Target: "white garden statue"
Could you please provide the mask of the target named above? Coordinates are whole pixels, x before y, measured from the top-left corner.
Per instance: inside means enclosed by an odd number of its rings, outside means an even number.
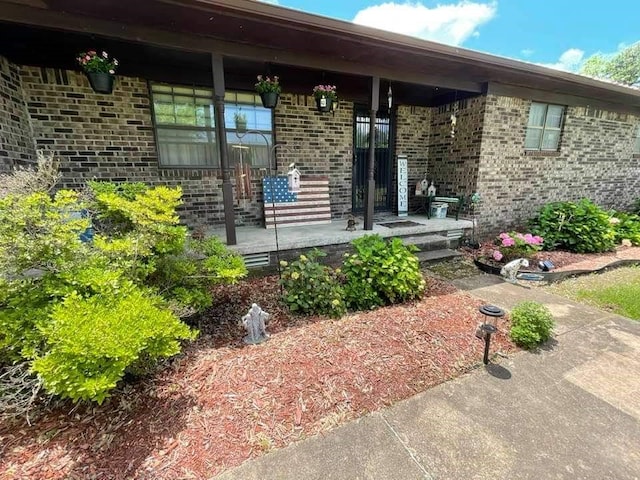
[[[527,259],[520,258],[510,262],[503,266],[500,272],[501,276],[503,276],[507,282],[516,283],[516,278],[519,271],[522,267],[526,268],[529,267],[529,263]]]
[[[247,334],[243,339],[246,344],[257,344],[267,340],[269,336],[266,331],[266,323],[271,315],[263,311],[257,304],[253,303],[247,315],[242,317],[242,326],[246,329]]]

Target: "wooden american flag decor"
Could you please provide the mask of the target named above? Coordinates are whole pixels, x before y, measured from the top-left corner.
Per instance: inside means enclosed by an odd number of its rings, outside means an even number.
[[[267,229],[273,228],[276,221],[279,227],[324,224],[331,223],[331,218],[328,177],[307,175],[301,175],[300,180],[300,192],[291,194],[288,190],[288,180],[286,176],[268,177],[263,178],[264,205],[265,223]]]

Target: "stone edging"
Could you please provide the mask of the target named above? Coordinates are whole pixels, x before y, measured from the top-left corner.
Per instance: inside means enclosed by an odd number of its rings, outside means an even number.
[[[601,273],[611,268],[623,266],[640,264],[640,259],[619,259],[602,267],[591,270],[587,269],[550,272],[537,272],[523,271],[519,272],[516,278],[520,280],[556,282],[564,279],[568,277],[577,276],[592,273]],[[478,259],[474,259],[474,264],[483,272],[496,275],[500,275],[501,268],[482,262]]]

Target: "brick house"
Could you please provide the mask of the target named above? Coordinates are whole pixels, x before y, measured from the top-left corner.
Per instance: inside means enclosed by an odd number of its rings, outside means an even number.
[[[516,61],[442,45],[247,0],[147,0],[135,2],[64,0],[0,0],[0,170],[34,160],[36,148],[53,150],[61,160],[64,186],[77,187],[90,178],[180,185],[184,192],[183,220],[190,226],[226,225],[228,243],[235,243],[235,225],[259,225],[263,222],[262,177],[283,172],[292,160],[304,174],[328,176],[332,218],[363,210],[370,218],[372,210],[395,211],[395,157],[407,155],[410,186],[427,176],[444,195],[468,195],[477,190],[484,197],[480,211],[487,234],[523,223],[545,202],[589,197],[603,206],[625,208],[640,196],[640,90],[620,86]],[[94,93],[74,61],[77,53],[91,48],[107,51],[121,61],[114,90],[110,95]],[[274,111],[264,109],[253,90],[256,74],[278,74],[285,89]],[[315,84],[337,85],[340,105],[332,113],[319,114],[310,93]],[[237,163],[249,164],[251,194],[238,192]],[[233,113],[244,112],[255,135],[236,136]],[[368,188],[370,161],[374,166],[375,189]],[[419,206],[410,187],[411,208]]]

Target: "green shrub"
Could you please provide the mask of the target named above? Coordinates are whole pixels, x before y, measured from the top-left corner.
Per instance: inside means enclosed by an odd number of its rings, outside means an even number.
[[[634,245],[640,245],[640,216],[623,212],[614,212],[611,220],[612,222],[615,234],[615,240],[618,244],[622,242],[622,240],[629,240]]]
[[[615,247],[615,233],[608,213],[587,199],[583,199],[578,202],[557,202],[548,204],[543,207],[537,217],[530,222],[533,233],[544,238],[544,246],[545,250],[564,249],[579,253],[588,253],[609,251]]]
[[[211,304],[209,288],[213,284],[234,281],[247,273],[243,261],[215,239],[188,242],[186,228],[179,225],[176,210],[181,201],[180,188],[148,187],[142,184],[120,185],[93,182],[87,196],[61,189],[53,198],[46,192],[8,195],[0,199],[0,365],[27,364],[42,380],[48,393],[75,400],[103,401],[126,372],[140,372],[161,358],[177,353],[183,340],[192,339],[195,334],[175,314],[191,314]],[[80,237],[91,225],[96,231],[93,241],[83,242]]]
[[[555,324],[552,314],[547,307],[537,302],[531,301],[525,301],[515,306],[511,313],[511,325],[510,336],[515,343],[525,348],[530,349],[547,340],[550,338]]]
[[[174,355],[180,351],[180,340],[194,339],[195,333],[167,309],[163,299],[130,283],[123,283],[115,295],[97,295],[86,298],[74,293],[68,296],[54,307],[48,322],[40,329],[46,343],[46,352],[34,360],[32,368],[43,380],[45,388],[51,393],[74,400],[91,400],[101,403],[122,378],[126,370],[140,364],[148,364],[160,358]]]
[[[338,318],[346,312],[343,289],[338,280],[339,271],[334,270],[330,267],[319,263],[318,259],[326,255],[320,251],[316,249],[306,255],[301,255],[298,260],[288,263],[282,260],[281,264],[284,268],[281,279],[281,283],[285,291],[283,297],[285,302],[292,311],[308,314],[322,314]]]
[[[388,241],[383,240],[379,235],[367,235],[352,241],[355,253],[345,255],[343,270],[345,277],[345,300],[349,308],[357,310],[372,309],[382,305],[397,303],[420,297],[425,290],[425,282],[420,270],[418,258],[413,254],[418,249],[413,246],[405,246],[400,239],[394,238]]]

